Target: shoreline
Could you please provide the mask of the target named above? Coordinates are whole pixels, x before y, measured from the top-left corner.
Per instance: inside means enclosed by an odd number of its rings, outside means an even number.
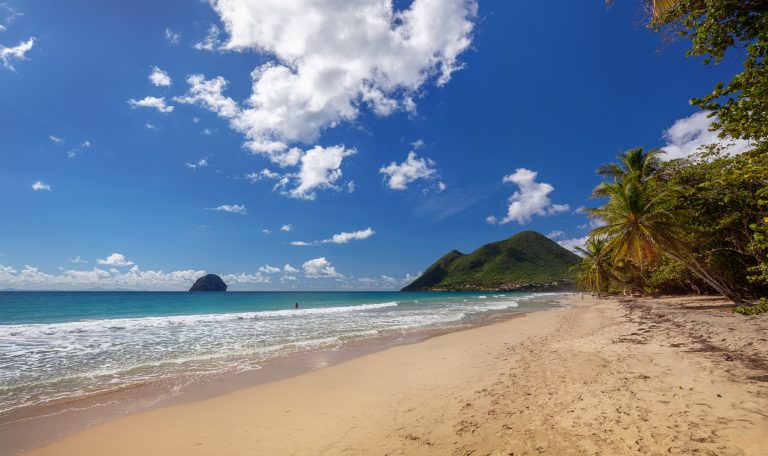
[[[183,372],[174,377],[158,381],[134,384],[108,391],[63,399],[53,403],[21,408],[0,414],[0,455],[11,454],[28,451],[55,442],[68,436],[123,417],[156,409],[215,398],[240,390],[286,379],[399,346],[414,344],[442,335],[497,323],[542,310],[506,311],[468,322],[437,328],[423,328],[403,333],[394,333],[350,340],[337,347],[312,349],[261,361],[258,368],[244,371],[215,373],[203,378],[186,376]],[[557,303],[560,295],[546,295],[531,298],[532,302]]]
[[[592,454],[673,453],[759,454],[768,443],[764,430],[768,427],[768,375],[765,345],[750,344],[768,329],[768,319],[736,317],[705,299],[637,300],[628,304],[615,301],[571,298],[561,312],[533,312],[507,321],[444,334],[414,344],[398,346],[285,379],[194,402],[157,408],[113,420],[28,452],[33,455],[146,454],[313,454],[362,453],[374,447],[388,454],[456,454],[512,452],[516,454]]]

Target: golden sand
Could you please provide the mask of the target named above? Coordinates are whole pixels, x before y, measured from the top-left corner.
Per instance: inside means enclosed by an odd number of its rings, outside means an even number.
[[[28,453],[35,455],[145,455],[432,454],[436,455],[537,454],[669,454],[768,455],[768,341],[768,316],[746,317],[732,315],[719,302],[674,300],[660,302],[645,300],[630,304],[574,298],[569,309],[533,313],[501,323],[438,336],[416,344],[396,347],[284,380],[245,389],[210,399],[133,414],[92,428]]]

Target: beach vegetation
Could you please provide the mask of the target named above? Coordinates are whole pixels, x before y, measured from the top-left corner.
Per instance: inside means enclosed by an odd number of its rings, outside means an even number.
[[[596,186],[593,196],[604,201],[603,205],[585,210],[590,215],[604,224],[591,231],[580,270],[581,286],[594,291],[625,289],[647,293],[718,293],[739,304],[744,298],[764,294],[768,286],[768,155],[759,149],[736,155],[725,154],[723,147],[709,147],[689,158],[667,161],[660,161],[661,152],[632,149],[619,156],[618,162],[598,168],[598,173],[613,178]],[[602,262],[601,280],[587,279],[595,274],[594,255],[588,254],[596,241],[601,247],[601,255],[612,260]]]
[[[768,299],[762,297],[760,301],[757,305],[752,306],[748,306],[744,305],[737,306],[732,309],[733,313],[744,315],[757,315],[765,313],[768,313]]]

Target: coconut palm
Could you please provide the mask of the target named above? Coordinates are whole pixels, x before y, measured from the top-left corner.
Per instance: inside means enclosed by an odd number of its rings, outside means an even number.
[[[599,167],[597,171],[598,174],[611,177],[616,181],[625,181],[631,178],[637,179],[639,181],[644,181],[654,175],[661,165],[660,155],[666,153],[663,150],[657,149],[646,152],[641,148],[634,148],[624,152],[617,157],[619,163],[612,163]]]
[[[586,242],[584,248],[576,247],[583,257],[582,263],[575,266],[579,271],[578,278],[579,282],[579,286],[592,290],[596,290],[599,298],[601,292],[608,290],[608,286],[615,276],[610,272],[613,266],[613,261],[611,257],[605,249],[606,241],[603,237],[591,237]]]
[[[595,196],[607,197],[608,201],[602,207],[586,210],[590,215],[605,221],[605,225],[591,231],[590,237],[603,237],[607,240],[604,248],[613,258],[615,262],[624,260],[632,262],[641,269],[646,264],[652,264],[660,255],[665,255],[678,261],[724,296],[735,302],[740,302],[740,298],[722,281],[710,274],[698,261],[687,246],[686,240],[689,234],[685,225],[680,222],[682,215],[671,209],[673,199],[679,196],[680,192],[667,184],[662,191],[651,178],[644,180],[637,179],[637,174],[630,174],[629,177],[619,177],[613,182],[600,184],[594,191]]]

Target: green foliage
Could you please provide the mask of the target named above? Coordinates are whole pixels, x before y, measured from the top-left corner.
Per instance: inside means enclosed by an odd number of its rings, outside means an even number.
[[[665,8],[664,13],[655,17],[652,24],[655,29],[671,28],[680,36],[691,40],[692,46],[686,55],[703,57],[703,64],[718,64],[726,55],[727,51],[735,49],[746,49],[742,72],[737,74],[727,83],[718,83],[710,94],[690,100],[692,104],[713,112],[719,118],[712,128],[721,129],[723,137],[742,138],[764,143],[768,137],[768,67],[766,61],[768,50],[768,3],[764,0],[676,0],[671,8]]]
[[[507,284],[549,283],[566,279],[570,280],[575,278],[575,273],[569,268],[580,261],[579,257],[542,235],[532,231],[524,231],[504,240],[484,245],[470,254],[464,254],[456,250],[449,252],[432,265],[418,278],[402,290],[413,291],[439,289],[457,290],[466,289],[492,289]]]
[[[756,315],[766,313],[768,312],[768,299],[762,297],[758,305],[752,306],[747,306],[743,305],[737,306],[732,309],[733,313],[745,315]]]
[[[605,182],[596,187],[594,196],[607,198],[607,202],[600,207],[587,210],[591,215],[604,221],[605,225],[594,230],[590,235],[604,243],[603,252],[612,259],[612,265],[603,274],[610,278],[613,287],[626,287],[651,293],[707,292],[713,289],[735,302],[740,301],[740,295],[762,295],[768,288],[768,155],[759,149],[733,156],[726,155],[715,147],[687,159],[658,163],[655,153],[634,149],[620,156],[618,164],[602,166],[598,171],[613,178],[613,182]],[[595,291],[602,289],[595,280],[582,280],[583,285]],[[583,270],[594,269],[594,258],[586,256],[583,263]]]

